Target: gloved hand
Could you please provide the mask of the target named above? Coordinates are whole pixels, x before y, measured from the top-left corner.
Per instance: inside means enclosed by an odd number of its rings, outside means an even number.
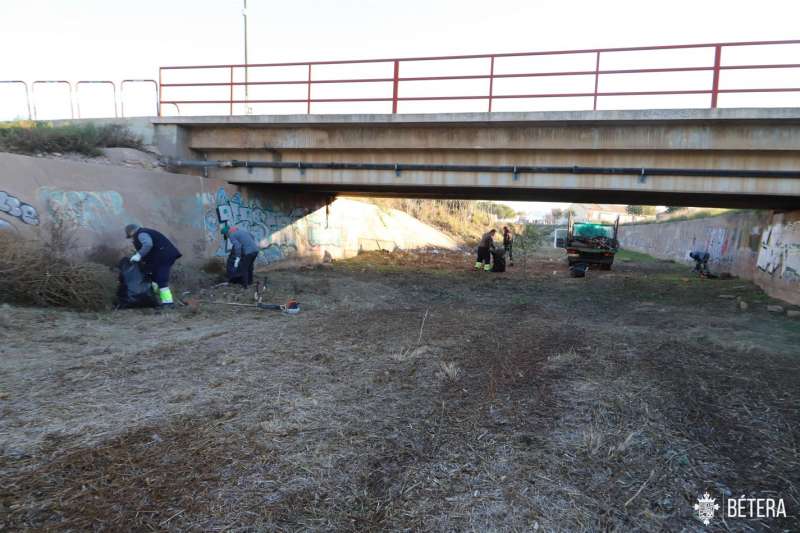
[[[137,263],[141,260],[141,256],[138,252],[131,256],[130,261],[136,263]]]
[[[238,268],[238,267],[240,263],[240,257],[236,257],[234,261],[234,268]]]

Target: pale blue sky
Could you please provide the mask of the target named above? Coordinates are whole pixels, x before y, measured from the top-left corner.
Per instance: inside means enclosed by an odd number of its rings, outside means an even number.
[[[291,0],[249,0],[250,62],[502,52],[591,47],[606,47],[728,40],[771,40],[797,38],[800,9],[796,0],[690,0],[654,1],[632,0],[575,0],[568,2],[508,0]],[[238,62],[242,60],[242,0],[0,0],[0,50],[0,79],[66,78],[73,79],[99,78],[154,77],[159,65]]]
[[[799,37],[800,3],[796,0],[676,0],[668,1],[620,0],[575,0],[568,2],[509,0],[282,0],[248,0],[250,62],[269,62],[527,51],[701,42],[792,39]],[[242,0],[0,0],[0,51],[0,79],[115,80],[127,78],[157,78],[159,66],[243,62]],[[64,87],[39,86],[41,117],[67,116],[67,108],[52,103],[64,101]],[[91,116],[93,104],[101,115],[110,102],[108,88],[84,86],[81,114]],[[0,119],[20,111],[22,103],[19,87],[0,86]],[[436,102],[436,110],[462,110],[464,102]],[[128,108],[150,103],[142,86]],[[414,107],[407,101],[404,112],[429,111],[424,103]],[[354,90],[341,86],[316,86],[314,91]],[[363,75],[358,72],[336,71],[344,77]],[[468,82],[462,82],[456,91],[471,90]],[[402,87],[407,94],[415,89],[411,82]],[[517,80],[500,80],[497,85],[513,83]],[[384,104],[377,104],[371,111],[383,110]],[[321,107],[316,112],[338,112]],[[539,80],[563,83],[566,79]],[[557,101],[567,109],[571,102]],[[800,56],[800,46],[790,52]],[[497,104],[514,105],[512,99]],[[418,90],[428,92],[428,84]],[[686,108],[695,105],[687,99]]]
[[[800,0],[683,0],[661,1],[631,0],[575,0],[568,2],[508,0],[281,0],[248,0],[250,62],[267,62],[527,51],[703,42],[794,39],[799,37]],[[157,78],[159,65],[235,63],[243,61],[241,0],[0,0],[0,79],[67,79],[72,81],[92,79]],[[81,101],[83,115],[108,114],[110,99],[105,89],[85,87]],[[40,116],[67,116],[67,110],[52,103],[64,101],[63,88],[40,86]],[[0,119],[21,116],[22,101],[18,89],[0,86]],[[127,110],[139,106],[140,113],[150,113],[152,103],[143,87],[140,93],[131,92]],[[789,61],[800,63],[800,46],[787,51]],[[786,81],[800,87],[800,79]]]

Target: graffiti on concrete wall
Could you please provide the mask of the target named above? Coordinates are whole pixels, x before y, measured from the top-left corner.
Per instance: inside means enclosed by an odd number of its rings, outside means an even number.
[[[82,228],[99,231],[104,231],[110,220],[116,220],[124,213],[122,196],[116,191],[71,191],[43,188],[40,192],[40,198],[47,208],[51,215],[69,221]]]
[[[800,281],[800,221],[789,223],[777,222],[764,230],[761,241],[761,248],[759,252],[757,265],[758,269],[772,276],[793,281]]]
[[[645,225],[630,225],[622,226],[620,233],[623,246],[659,257],[683,261],[689,261],[688,254],[692,251],[701,251],[710,253],[713,269],[745,276],[754,271],[759,253],[762,231],[768,221],[768,215],[756,213],[742,212],[718,217],[712,217]]]
[[[329,212],[330,208],[326,206],[324,209],[318,210],[307,217],[308,235],[309,246],[313,249],[320,249],[325,247],[338,248],[342,246],[342,234],[341,219],[332,224],[330,218]],[[350,221],[350,227],[357,228],[360,226],[359,222],[363,223],[363,219]],[[356,215],[353,212],[347,214]]]
[[[262,251],[258,261],[271,262],[284,258],[297,252],[297,244],[295,240],[295,232],[291,227],[309,212],[304,208],[294,208],[287,212],[264,206],[258,198],[250,198],[246,201],[238,191],[230,197],[222,186],[214,196],[214,210],[206,212],[204,223],[207,238],[209,242],[218,244],[215,256],[226,256],[230,249],[229,243],[220,237],[220,229],[225,224],[245,229],[253,234],[257,241],[262,242]]]
[[[27,225],[40,225],[40,219],[37,211],[32,205],[22,202],[16,197],[4,191],[0,191],[0,212],[19,220]],[[14,227],[10,222],[5,221],[0,227],[0,229]]]

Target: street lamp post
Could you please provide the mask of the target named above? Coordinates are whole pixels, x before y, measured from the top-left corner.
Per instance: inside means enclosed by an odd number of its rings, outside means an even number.
[[[244,27],[244,55],[245,71],[244,75],[245,83],[244,87],[245,89],[245,109],[247,114],[252,113],[249,104],[249,93],[248,50],[247,16],[247,0],[243,0],[243,9],[242,11]]]

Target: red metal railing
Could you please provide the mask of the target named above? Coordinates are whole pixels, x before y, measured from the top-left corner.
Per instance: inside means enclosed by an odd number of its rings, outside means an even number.
[[[477,100],[486,102],[488,111],[493,111],[493,103],[499,100],[582,98],[591,99],[590,109],[597,110],[599,98],[680,95],[709,95],[711,108],[716,108],[720,94],[800,92],[800,83],[795,86],[721,87],[720,74],[726,71],[760,71],[764,69],[800,69],[800,63],[772,63],[722,64],[726,49],[755,46],[767,61],[775,54],[769,47],[800,44],[800,40],[738,42],[657,46],[451,56],[274,63],[182,66],[161,67],[159,73],[159,115],[165,105],[225,105],[229,114],[234,114],[234,104],[305,104],[306,113],[311,113],[313,103],[335,103],[391,102],[391,112],[396,113],[401,102]],[[708,72],[712,74],[710,86],[696,88],[649,90],[601,90],[603,77],[615,75],[687,73]],[[678,50],[704,50],[713,51],[713,63],[687,66],[662,66],[655,61],[647,68],[600,68],[603,60],[627,52],[651,52]],[[590,55],[594,69],[497,72],[497,60],[513,58]],[[542,92],[498,93],[496,81],[507,79],[562,78],[569,76],[593,79],[593,90]],[[403,85],[413,82],[433,83],[459,80],[488,80],[487,91],[479,94],[457,94],[403,95]],[[421,62],[434,62],[445,68],[463,60],[476,60],[487,59],[486,73],[468,73],[427,76],[401,76],[402,67]],[[391,94],[372,96],[355,96],[315,98],[311,89],[325,85],[354,86],[378,83],[391,84]],[[352,66],[365,64],[384,65],[391,75],[354,78],[313,78],[313,71],[328,66]],[[301,79],[265,79],[258,81],[236,81],[234,74],[238,70],[276,70],[286,67],[304,67],[308,74]],[[235,98],[235,87],[252,88],[265,86],[306,86],[302,94],[288,98]],[[228,70],[226,78],[215,81],[169,81],[164,78],[187,72]],[[227,98],[208,98],[214,88],[227,88]],[[165,94],[179,89],[191,91],[189,96],[168,98]]]

